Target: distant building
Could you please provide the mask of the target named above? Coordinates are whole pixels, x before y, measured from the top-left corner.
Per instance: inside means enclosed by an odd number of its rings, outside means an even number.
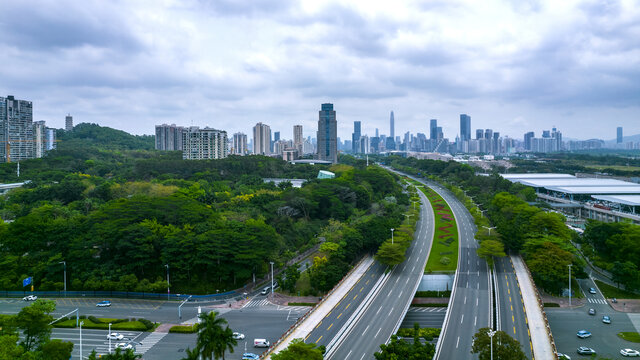
[[[438,128],[437,123],[437,119],[431,119],[430,122],[430,139],[432,140],[436,140],[437,138],[437,130]]]
[[[623,141],[623,127],[617,127],[617,144],[621,144]]]
[[[23,100],[16,100],[13,95],[5,98],[0,96],[0,162],[16,162],[34,157],[33,132],[33,107],[32,102]]]
[[[192,126],[183,130],[183,159],[193,160],[214,159],[219,159],[226,158],[228,154],[228,141],[227,132],[222,130],[218,130],[206,127],[203,130],[196,126]]]
[[[298,159],[299,157],[298,150],[294,148],[291,148],[283,150],[282,155],[284,157],[282,157],[284,161],[293,161]]]
[[[361,122],[359,121],[354,121],[354,131],[352,134],[352,147],[351,151],[355,154],[360,152],[360,144],[359,146],[361,135]]]
[[[73,125],[73,119],[71,115],[69,113],[65,118],[65,131],[72,131],[74,126]]]
[[[236,155],[244,156],[247,152],[247,135],[243,133],[235,133],[233,136],[231,154]]]
[[[477,129],[476,132],[476,139],[478,140],[483,138],[484,130],[482,129]]]
[[[330,179],[335,178],[335,174],[331,172],[324,170],[320,170],[317,177],[319,179]]]
[[[256,155],[268,155],[272,152],[270,150],[271,140],[271,131],[269,126],[260,122],[254,126],[253,131],[253,153]]]
[[[534,132],[526,132],[524,136],[524,146],[525,150],[532,151],[533,147],[532,140],[535,136]]]
[[[319,160],[325,160],[330,161],[333,163],[337,163],[337,126],[336,113],[333,109],[333,104],[327,103],[321,105],[321,110],[319,111],[319,115],[317,137],[318,149],[317,156]]]
[[[467,141],[471,139],[471,121],[470,117],[466,114],[461,114],[460,117],[460,139],[463,141]]]
[[[183,151],[183,135],[184,127],[178,126],[174,124],[169,125],[165,124],[160,125],[156,125],[155,130],[155,150],[172,151]]]
[[[46,125],[45,121],[37,121],[33,123],[33,153],[35,158],[42,158],[46,151]]]
[[[298,155],[302,155],[304,151],[303,147],[304,147],[303,129],[303,125],[294,125],[293,128],[293,143],[294,147],[298,150]]]
[[[395,112],[391,111],[390,116],[390,136],[393,140],[395,137],[395,124],[394,113]]]
[[[52,128],[46,128],[46,133],[45,150],[48,151],[53,150],[57,148],[56,141],[56,129]]]

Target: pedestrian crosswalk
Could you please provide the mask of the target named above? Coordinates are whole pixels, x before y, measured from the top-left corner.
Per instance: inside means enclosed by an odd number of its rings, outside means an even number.
[[[138,354],[144,354],[161,340],[168,334],[163,332],[161,333],[157,332],[153,332],[146,337],[144,338],[142,343],[136,346],[136,350],[135,353]]]
[[[312,309],[312,307],[310,306],[278,306],[277,309],[280,310],[290,311],[300,313],[304,313]]]
[[[269,299],[263,298],[254,298],[245,304],[243,307],[244,308],[259,307],[274,306],[276,306],[267,300]]]
[[[607,301],[603,299],[586,298],[589,303],[602,304],[607,304]]]
[[[408,310],[408,312],[446,312],[447,308],[445,307],[410,307]]]

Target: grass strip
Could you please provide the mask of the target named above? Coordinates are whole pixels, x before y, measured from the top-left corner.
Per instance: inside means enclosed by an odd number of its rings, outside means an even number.
[[[602,293],[606,298],[629,299],[640,299],[640,294],[638,294],[614,287],[599,280],[595,280],[598,287]]]
[[[640,334],[637,332],[621,332],[617,334],[619,337],[625,340],[636,343],[640,343]]]

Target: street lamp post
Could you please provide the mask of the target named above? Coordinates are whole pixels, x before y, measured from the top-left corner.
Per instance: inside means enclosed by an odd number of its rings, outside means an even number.
[[[392,244],[394,244],[394,238],[393,234],[395,229],[393,228],[389,229],[391,230],[392,240]]]
[[[270,262],[271,268],[271,293],[273,298],[273,296],[274,288],[273,290],[274,281],[273,268],[274,262]]]
[[[112,323],[110,323],[108,324],[109,328],[108,332],[109,336],[109,354],[111,354],[111,327]]]
[[[170,300],[170,286],[169,269],[169,264],[165,264],[167,271],[167,286],[168,284],[167,291],[167,299]]]
[[[496,333],[497,332],[493,330],[489,330],[488,334],[490,338],[490,354],[491,360],[493,360],[493,337]]]
[[[487,229],[488,229],[488,236],[492,235],[491,234],[491,229],[495,229],[495,227],[490,227],[482,226]]]
[[[66,274],[66,261],[60,261],[62,262],[58,262],[63,264],[64,272],[64,278],[63,276],[64,282],[64,294],[66,298],[67,287]]]
[[[569,272],[569,306],[571,306],[571,270],[572,264],[568,264]]]
[[[80,325],[79,327],[80,331],[79,335],[80,339],[80,359],[84,358],[83,357],[82,350],[82,326],[84,323],[82,320],[79,325]]]

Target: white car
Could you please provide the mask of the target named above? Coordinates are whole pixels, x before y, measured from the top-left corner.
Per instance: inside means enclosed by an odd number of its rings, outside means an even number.
[[[233,336],[232,334],[233,339],[237,340],[241,340],[245,338],[245,335],[241,333],[235,332],[234,331]]]
[[[559,360],[571,360],[571,359],[568,355],[561,353],[556,353],[556,356],[557,354]]]
[[[133,345],[129,343],[124,343],[125,342],[121,343],[116,343],[115,347],[118,348],[125,350],[126,350],[130,349],[135,350],[135,349]]]
[[[24,299],[21,300],[28,301],[33,301],[37,300],[37,296],[33,295],[29,295],[22,298]]]
[[[109,333],[111,334],[107,334],[107,339],[116,340],[122,340],[124,337],[124,335],[119,333]]]
[[[620,354],[626,357],[640,357],[640,352],[637,351],[632,349],[621,349],[620,352]]]
[[[111,306],[111,302],[109,300],[106,300],[102,301],[96,304],[96,307],[107,307]]]

